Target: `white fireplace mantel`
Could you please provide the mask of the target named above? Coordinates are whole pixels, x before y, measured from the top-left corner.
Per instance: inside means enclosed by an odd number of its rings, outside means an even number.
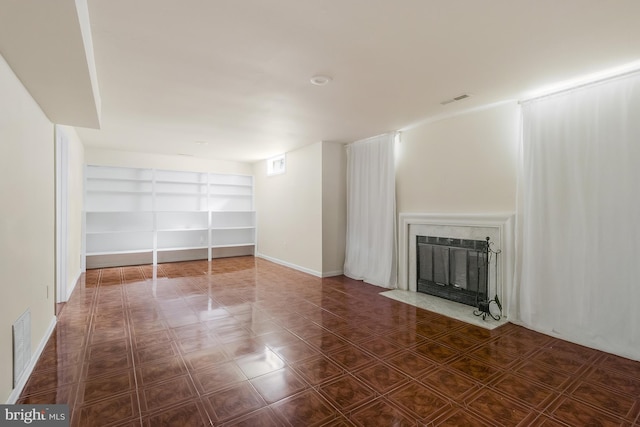
[[[419,230],[429,230],[430,235],[441,237],[450,237],[484,239],[485,235],[492,235],[495,249],[500,251],[497,275],[497,289],[492,290],[497,293],[502,301],[507,301],[512,282],[514,261],[514,229],[515,215],[511,213],[481,214],[434,214],[412,213],[399,213],[399,272],[398,289],[410,291],[416,291],[416,282],[415,247],[415,234],[425,235]]]

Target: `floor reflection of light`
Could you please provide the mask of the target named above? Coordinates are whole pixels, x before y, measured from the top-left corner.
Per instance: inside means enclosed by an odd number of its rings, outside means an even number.
[[[271,350],[267,347],[265,345],[264,350],[265,357],[265,361],[270,367],[274,368],[278,368],[282,366],[283,364],[282,360]]]

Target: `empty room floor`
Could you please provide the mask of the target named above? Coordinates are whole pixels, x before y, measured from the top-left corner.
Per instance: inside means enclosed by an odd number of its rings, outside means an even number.
[[[69,302],[63,308],[55,330],[24,389],[18,403],[69,403],[74,426],[193,426],[210,425],[277,426],[516,426],[640,426],[640,363],[543,335],[509,323],[490,331],[378,295],[385,290],[343,277],[320,279],[252,256],[158,265],[89,270],[82,277]]]

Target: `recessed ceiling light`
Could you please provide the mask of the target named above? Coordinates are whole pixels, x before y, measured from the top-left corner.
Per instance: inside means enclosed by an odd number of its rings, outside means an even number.
[[[208,142],[204,141],[195,141],[195,144],[202,146],[207,146],[208,144]]]
[[[322,75],[316,75],[310,78],[310,80],[311,84],[319,86],[323,86],[331,82],[332,78],[328,76]]]

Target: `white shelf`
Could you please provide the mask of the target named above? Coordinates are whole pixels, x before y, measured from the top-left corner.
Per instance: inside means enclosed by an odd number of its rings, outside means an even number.
[[[254,229],[257,227],[253,226],[239,226],[235,227],[211,227],[211,230],[235,230],[250,229]]]
[[[155,230],[151,229],[134,229],[132,230],[121,230],[99,231],[87,231],[86,234],[89,235],[94,235],[115,234],[137,233],[139,232],[145,233],[147,232],[151,233]]]
[[[110,189],[106,189],[104,190],[87,190],[88,193],[100,194],[103,193],[112,193],[133,194],[140,194],[147,195],[151,196],[153,194],[149,191],[135,190],[122,190]]]
[[[195,185],[204,186],[208,185],[207,182],[186,181],[176,180],[157,179],[155,182],[159,184],[176,184]]]
[[[199,246],[201,247],[195,246],[188,246],[186,247],[176,247],[158,248],[157,251],[160,252],[180,251],[193,250],[197,250],[208,249],[208,246]]]
[[[237,194],[217,193],[209,193],[209,197],[213,198],[220,197],[252,197],[252,194]]]
[[[100,252],[88,252],[87,251],[86,256],[95,256],[114,255],[131,254],[135,254],[152,253],[154,249],[150,248],[149,249],[131,250],[116,251]]]
[[[153,181],[150,179],[140,179],[130,178],[108,177],[87,177],[87,181],[90,182],[98,181],[119,182],[126,182],[143,183],[147,183],[151,184]]]
[[[202,197],[206,198],[207,197],[207,193],[185,192],[180,192],[174,191],[170,192],[164,191],[157,191],[155,195],[159,197],[164,196],[170,196],[191,197]]]
[[[251,184],[243,184],[225,183],[210,183],[209,185],[212,187],[224,186],[233,187],[242,187],[251,188],[254,186]]]
[[[166,196],[181,196],[198,197],[207,198],[208,194],[206,192],[202,192],[174,191],[170,191],[156,190],[155,194],[157,197]]]
[[[237,247],[255,246],[255,243],[235,243],[237,244],[232,244],[216,245],[212,245],[211,247],[212,249],[217,248]]]
[[[253,177],[248,175],[233,175],[197,172],[93,166],[87,166],[85,170],[85,240],[86,256],[141,254],[151,254],[155,264],[159,253],[181,251],[180,259],[201,256],[203,249],[210,260],[214,248],[255,246],[255,213],[253,209]],[[114,262],[125,262],[123,257],[116,257]],[[192,255],[189,250],[195,251]]]
[[[136,211],[128,210],[129,211],[121,210],[111,210],[107,211],[103,210],[85,210],[85,213],[93,215],[100,214],[110,214],[108,215],[115,214],[152,214],[155,212],[152,210],[134,210]]]
[[[246,210],[211,210],[211,213],[214,214],[226,214],[245,213],[254,213],[255,211],[254,211],[250,209]]]
[[[168,229],[158,228],[157,231],[160,232],[176,232],[195,231],[207,231],[210,229],[208,228],[180,228]]]
[[[184,211],[173,209],[169,209],[165,210],[156,210],[155,212],[159,214],[170,214],[174,213],[177,214],[184,215]],[[189,213],[194,214],[208,214],[209,210],[205,209],[201,210],[189,211]]]

